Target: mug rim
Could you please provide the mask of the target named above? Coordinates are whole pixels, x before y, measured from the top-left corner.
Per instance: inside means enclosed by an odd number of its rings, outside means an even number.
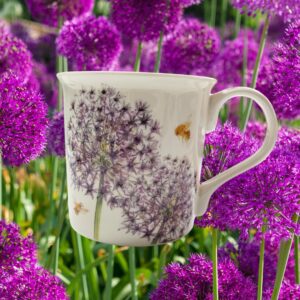
[[[135,76],[151,77],[158,78],[173,78],[184,79],[203,80],[207,80],[216,83],[217,81],[215,78],[203,76],[193,75],[182,74],[166,73],[162,73],[140,72],[136,72],[130,71],[132,72],[124,71],[67,71],[63,72],[60,72],[56,74],[59,79],[62,75],[74,75],[91,74],[114,75]]]

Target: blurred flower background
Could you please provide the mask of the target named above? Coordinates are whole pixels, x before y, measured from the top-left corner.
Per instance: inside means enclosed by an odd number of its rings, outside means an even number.
[[[25,0],[0,1],[0,260],[0,299],[92,299],[169,299],[188,300],[211,299],[270,299],[295,300],[300,299],[299,239],[300,187],[300,2],[296,0],[143,0]],[[209,76],[219,79],[212,92],[239,85],[256,88],[268,97],[273,105],[281,126],[276,146],[270,156],[258,166],[223,185],[213,195],[206,215],[196,219],[194,228],[188,235],[173,243],[145,248],[132,248],[96,243],[77,234],[71,227],[68,219],[65,163],[63,101],[62,92],[55,73],[68,70],[98,70],[156,72]],[[201,180],[205,181],[250,156],[261,146],[266,132],[266,125],[261,110],[248,99],[238,98],[231,100],[222,108],[216,130],[206,136]],[[169,184],[174,186],[174,193],[182,193],[182,182],[193,179],[183,173],[181,178],[172,177],[172,162],[169,173],[156,174],[159,178],[170,176]],[[147,223],[140,223],[140,227],[147,228]],[[154,126],[153,135],[160,130]],[[132,212],[125,207],[129,218]],[[184,219],[186,214],[179,211]]]

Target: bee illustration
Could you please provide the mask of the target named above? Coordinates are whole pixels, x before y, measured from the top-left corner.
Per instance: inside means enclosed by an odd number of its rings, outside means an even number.
[[[89,210],[85,208],[81,202],[79,202],[75,201],[74,208],[75,214],[78,215],[80,214],[78,213],[87,213],[88,211]]]
[[[188,142],[190,140],[191,132],[190,134],[190,129],[191,123],[189,122],[185,122],[185,123],[178,125],[175,130],[175,135],[181,138],[185,141]]]

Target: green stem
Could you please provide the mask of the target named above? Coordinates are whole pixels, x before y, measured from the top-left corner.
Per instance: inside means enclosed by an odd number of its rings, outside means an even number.
[[[64,60],[62,56],[58,55],[56,57],[56,69],[57,73],[65,71],[64,70]],[[57,110],[60,111],[62,110],[63,92],[62,89],[62,85],[58,82],[58,95]],[[63,18],[61,17],[59,17],[58,20],[58,29],[59,31],[62,26],[63,22]]]
[[[99,281],[98,275],[96,266],[87,272],[86,272],[88,287],[89,295],[90,299],[95,299],[100,300]],[[85,265],[87,265],[94,261],[95,259],[93,250],[94,246],[94,242],[86,238],[82,238],[82,243],[83,253]]]
[[[100,263],[104,262],[107,258],[107,256],[103,256],[97,258],[90,263],[85,266],[84,268],[77,271],[75,276],[72,280],[70,284],[67,288],[67,291],[70,296],[72,296],[77,285],[77,283],[81,278],[83,275],[89,272],[94,268],[98,266]]]
[[[291,237],[290,239],[281,241],[278,260],[277,266],[276,277],[273,291],[271,300],[278,300],[282,283],[288,260],[291,248],[294,237],[294,232],[291,233]],[[298,222],[299,217],[300,216],[296,215],[292,218],[294,222]]]
[[[65,220],[65,216],[67,209],[67,202],[65,198],[64,200],[64,195],[66,183],[66,167],[64,167],[62,179],[60,195],[59,202],[58,213],[57,226],[57,230],[54,243],[52,248],[51,250],[50,257],[46,266],[48,269],[51,264],[52,264],[53,275],[54,274],[56,274],[57,268],[57,262],[59,254],[59,250],[60,238],[63,226]]]
[[[227,121],[229,112],[228,111],[228,106],[226,103],[221,110],[220,113],[220,118],[223,125],[226,121]]]
[[[299,262],[300,264],[299,257],[299,236],[296,236],[295,234],[294,241],[294,251],[295,267],[295,282],[296,284],[300,284],[300,277]]]
[[[75,233],[76,246],[77,258],[78,267],[80,267],[76,270],[80,270],[85,268],[84,256],[83,253],[82,240],[81,236],[77,233]],[[85,273],[83,273],[81,274],[82,286],[83,298],[84,300],[89,299],[88,286],[87,281],[87,277]]]
[[[255,88],[258,76],[259,70],[260,65],[267,37],[268,30],[270,21],[270,17],[268,15],[267,17],[264,24],[262,35],[260,40],[259,49],[257,54],[251,83],[251,88]],[[246,108],[242,116],[241,125],[241,129],[244,131],[248,122],[250,116],[252,105],[252,100],[248,100],[247,103]]]
[[[271,300],[278,300],[281,287],[284,276],[289,255],[292,244],[292,238],[288,240],[282,241],[280,245],[280,250],[278,260],[276,276],[274,287]]]
[[[139,72],[140,68],[141,59],[142,51],[143,46],[141,41],[139,41],[138,46],[135,62],[134,66],[134,70],[135,72]]]
[[[9,200],[10,205],[11,203],[11,208],[13,212],[14,216],[14,221],[16,222],[17,213],[18,207],[18,203],[17,201],[18,195],[16,195],[15,182],[16,180],[15,171],[13,167],[8,167],[8,170],[10,179],[10,183]]]
[[[135,272],[136,274],[135,267],[135,248],[133,247],[129,247],[129,268],[131,287],[131,299],[133,300],[137,300],[137,292],[136,285]]]
[[[59,81],[58,84],[58,95],[57,110],[60,111],[61,111],[62,108],[63,94],[62,86]],[[58,55],[56,58],[56,67],[57,73],[62,72],[64,71],[63,58],[62,56]]]
[[[68,71],[68,62],[66,58],[64,56],[63,59],[63,69],[64,71]]]
[[[214,27],[215,26],[216,14],[217,4],[217,0],[212,0],[211,7],[210,23],[210,26]]]
[[[111,300],[112,292],[112,281],[113,277],[114,259],[114,245],[109,245],[108,251],[108,255],[107,274],[107,278],[105,292],[104,296],[104,300]]]
[[[247,77],[248,59],[248,35],[246,29],[244,32],[244,38],[243,53],[243,57],[242,76],[242,86],[247,86]],[[239,105],[240,112],[240,116],[242,116],[244,112],[244,97],[241,97],[240,102],[240,107]],[[245,17],[245,28],[247,28],[247,23],[248,19],[246,15]],[[240,121],[240,129],[241,127],[241,119]]]
[[[265,247],[265,240],[264,235],[261,240],[260,247],[259,267],[258,278],[258,285],[257,296],[257,300],[262,300],[263,287],[264,269],[264,265]],[[265,233],[267,229],[266,225],[263,225],[262,231],[263,235]]]
[[[219,299],[218,288],[218,259],[217,255],[218,245],[218,229],[214,228],[212,230],[212,252],[213,270],[213,298],[214,300],[218,300]]]
[[[222,4],[221,11],[222,11],[221,16],[221,35],[222,39],[224,37],[225,29],[226,19],[228,3],[228,0],[222,0]]]
[[[57,56],[56,63],[57,72],[63,72],[68,71],[68,66],[67,59],[62,56]],[[63,93],[62,86],[60,82],[58,82],[58,90],[59,92],[58,97],[57,110],[60,111],[62,110],[63,104]]]
[[[236,38],[239,33],[240,29],[241,21],[241,15],[239,11],[236,11],[235,23],[234,38]]]
[[[156,59],[155,63],[154,72],[157,73],[159,72],[160,68],[161,59],[162,55],[162,47],[163,37],[164,35],[162,31],[161,30],[159,39],[158,43]]]
[[[204,18],[205,22],[209,24],[210,12],[210,5],[209,1],[204,1],[203,6],[204,4]]]
[[[51,231],[52,224],[53,218],[55,212],[54,193],[56,187],[58,172],[58,166],[59,160],[58,162],[58,157],[54,156],[51,158],[53,159],[52,166],[52,179],[50,184],[49,193],[50,211],[49,216],[46,222],[46,236],[45,243],[44,247],[45,259],[47,258],[47,248]]]
[[[159,280],[162,276],[164,266],[166,265],[167,257],[171,250],[171,246],[167,244],[162,247],[162,249],[160,255],[158,267],[158,278]]]
[[[57,274],[58,266],[59,251],[60,245],[60,238],[59,236],[56,240],[56,242],[54,246],[53,246],[55,250],[54,251],[54,255],[52,268],[52,272],[55,276]]]
[[[12,167],[8,167],[8,170],[10,179],[9,196],[9,200],[12,206],[12,210],[15,205],[15,175]]]

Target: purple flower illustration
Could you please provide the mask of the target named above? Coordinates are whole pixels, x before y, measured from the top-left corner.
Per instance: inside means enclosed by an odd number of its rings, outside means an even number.
[[[173,159],[169,157],[162,161],[159,154],[159,147],[160,127],[158,122],[152,118],[151,111],[146,103],[138,101],[133,105],[128,104],[125,97],[112,87],[104,86],[99,90],[92,89],[87,90],[83,89],[76,95],[74,100],[71,104],[71,117],[68,123],[70,134],[67,141],[69,148],[70,165],[73,183],[76,188],[97,199],[94,223],[94,238],[99,239],[100,214],[103,201],[107,203],[111,209],[118,207],[122,209],[124,218],[123,229],[134,234],[139,234],[155,243],[176,238],[183,234],[192,213],[192,205],[189,199],[191,195],[190,191],[194,184],[194,179],[190,164],[186,159]]]
[[[153,244],[166,242],[177,239],[183,235],[189,226],[189,222],[191,221],[192,211],[191,193],[194,180],[190,164],[186,158],[180,160],[176,158],[166,157],[163,162],[157,166],[151,181],[146,178],[140,182],[138,191],[132,190],[128,195],[127,203],[123,208],[123,213],[125,217],[124,227],[134,234],[139,233],[143,237],[151,240]]]

